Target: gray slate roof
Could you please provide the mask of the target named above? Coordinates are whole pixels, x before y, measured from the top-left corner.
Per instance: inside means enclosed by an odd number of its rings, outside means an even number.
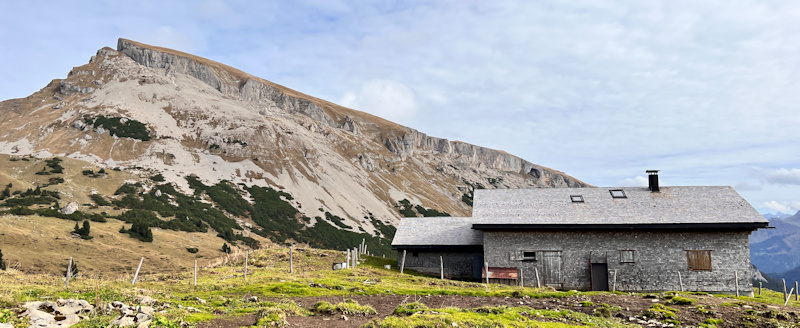
[[[402,218],[392,241],[392,246],[411,245],[438,245],[442,246],[457,245],[482,245],[483,241],[483,232],[479,230],[472,230],[472,218],[466,217],[427,217],[423,218]]]
[[[662,187],[658,193],[651,193],[647,187],[619,188],[553,188],[476,190],[474,195],[473,224],[662,224],[685,223],[761,223],[769,222],[731,187],[715,186],[689,186],[687,187]],[[623,189],[628,198],[611,198],[610,189]],[[571,201],[570,195],[582,195],[585,203],[575,203]]]

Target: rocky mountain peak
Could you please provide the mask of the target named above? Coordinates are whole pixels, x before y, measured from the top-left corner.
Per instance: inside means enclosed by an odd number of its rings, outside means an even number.
[[[0,137],[0,153],[19,155],[63,156],[144,176],[159,174],[186,192],[191,191],[185,177],[192,175],[209,184],[225,180],[240,186],[270,186],[293,196],[292,202],[304,216],[328,221],[327,212],[344,220],[339,227],[355,231],[374,231],[376,226],[366,217],[393,224],[400,216],[398,209],[400,201],[457,215],[470,215],[471,191],[477,188],[578,187],[587,185],[563,173],[541,166],[504,152],[470,144],[438,138],[366,113],[344,107],[296,91],[214,61],[177,51],[119,38],[116,50],[102,47],[87,64],[73,68],[65,79],[56,80],[28,98],[0,102],[0,110],[7,119],[0,126],[7,133]]]

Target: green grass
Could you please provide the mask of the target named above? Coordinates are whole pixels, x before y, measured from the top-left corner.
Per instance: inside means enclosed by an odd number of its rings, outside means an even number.
[[[250,302],[243,299],[254,294],[261,299],[282,299],[305,296],[350,298],[356,295],[413,295],[417,297],[432,295],[454,295],[488,297],[531,298],[556,298],[610,294],[601,292],[556,291],[549,289],[523,288],[512,286],[445,280],[414,274],[411,270],[400,276],[395,260],[368,256],[358,268],[334,271],[330,269],[331,263],[344,261],[344,253],[336,251],[298,248],[294,250],[294,273],[289,273],[288,248],[271,247],[250,253],[247,282],[243,276],[243,258],[231,260],[228,264],[213,268],[199,269],[198,286],[193,286],[191,273],[152,275],[142,275],[137,285],[131,286],[129,276],[103,278],[80,276],[71,280],[69,289],[64,289],[64,281],[45,275],[28,275],[12,270],[0,275],[0,308],[13,308],[24,302],[44,299],[73,298],[84,299],[92,303],[118,301],[131,305],[135,296],[148,295],[172,306],[161,317],[163,326],[168,327],[171,323],[188,322],[193,323],[248,314],[257,314],[253,326],[285,326],[286,317],[312,315],[311,308],[302,308],[290,300],[273,302]],[[597,309],[608,309],[609,316],[597,316],[565,310],[561,311],[536,310],[526,307],[482,307],[470,309],[448,308],[429,308],[421,303],[407,303],[396,308],[393,315],[370,321],[370,327],[451,327],[453,322],[462,327],[569,327],[578,325],[600,327],[620,327],[626,324],[612,315],[620,308],[601,304]],[[339,313],[349,315],[373,315],[374,309],[346,301],[337,304],[321,303],[314,307],[316,313]],[[662,304],[655,304],[648,311],[648,316],[664,321],[679,319],[675,310]],[[104,317],[91,317],[80,327],[94,327],[107,326],[111,319]],[[199,308],[202,313],[192,313],[178,306]],[[746,303],[729,296],[718,296],[731,298],[730,306],[739,306],[736,302]],[[765,293],[761,300],[773,299],[774,295]],[[391,270],[383,269],[386,264],[393,265]],[[765,314],[757,314],[763,321]],[[204,305],[197,298],[207,301]]]
[[[567,310],[556,311],[542,310],[537,310],[527,307],[512,307],[504,306],[492,307],[488,306],[470,309],[462,309],[453,307],[430,309],[418,303],[411,303],[402,305],[395,309],[394,315],[381,319],[375,319],[363,327],[381,328],[388,327],[433,327],[514,327],[579,327],[583,326],[602,327],[627,327],[624,323],[615,319],[599,318],[580,313]]]
[[[346,301],[335,304],[324,301],[317,302],[313,307],[314,312],[325,314],[337,314],[339,313],[347,315],[359,315],[366,316],[376,314],[377,312],[373,307],[366,305],[361,305],[352,299],[347,299]]]

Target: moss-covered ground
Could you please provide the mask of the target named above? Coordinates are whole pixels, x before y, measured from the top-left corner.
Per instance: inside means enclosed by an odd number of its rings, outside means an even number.
[[[141,276],[134,286],[129,276],[110,278],[79,276],[71,280],[68,289],[64,285],[64,279],[46,275],[31,275],[11,270],[0,272],[0,321],[28,327],[16,315],[16,311],[23,302],[62,298],[84,299],[99,306],[116,301],[134,305],[134,298],[145,295],[155,298],[163,312],[157,314],[154,326],[167,327],[173,325],[226,326],[226,322],[237,322],[235,326],[283,326],[295,321],[300,325],[314,326],[314,322],[324,320],[331,327],[557,327],[576,326],[621,327],[631,325],[633,317],[698,326],[765,326],[772,324],[791,326],[800,322],[797,310],[800,303],[791,300],[789,307],[783,307],[780,293],[766,291],[760,296],[738,298],[726,295],[680,295],[682,301],[664,305],[677,296],[673,293],[652,295],[621,293],[565,291],[436,279],[411,272],[400,274],[393,259],[366,257],[361,265],[353,269],[331,271],[331,264],[345,261],[343,252],[314,249],[295,249],[293,253],[293,272],[289,273],[289,248],[272,247],[250,253],[246,281],[244,274],[244,256],[225,258],[218,267],[200,269],[195,287],[192,272]],[[88,316],[80,325],[84,327],[107,326],[114,316],[99,311]]]

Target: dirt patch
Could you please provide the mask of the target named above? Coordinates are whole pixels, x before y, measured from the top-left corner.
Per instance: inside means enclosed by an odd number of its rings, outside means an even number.
[[[464,309],[485,306],[523,306],[544,310],[568,310],[587,314],[591,314],[604,303],[614,307],[611,315],[629,323],[642,324],[641,320],[651,320],[642,316],[655,303],[666,304],[669,300],[662,297],[650,298],[640,295],[579,295],[560,298],[545,298],[541,299],[498,297],[384,295],[378,296],[356,296],[350,297],[360,304],[372,306],[378,314],[367,316],[331,315],[316,315],[305,317],[288,317],[287,321],[290,327],[322,327],[326,328],[359,327],[374,319],[381,319],[391,315],[398,305],[418,301],[431,308],[456,307]],[[800,322],[800,311],[796,308],[762,304],[702,295],[693,295],[689,298],[696,300],[696,304],[688,305],[667,304],[675,310],[680,326],[696,326],[708,319],[720,319],[724,321],[716,327],[757,327],[798,326]],[[204,323],[201,327],[240,327],[255,324],[255,315],[248,316],[226,319],[219,319]],[[304,298],[289,298],[302,307],[310,310],[316,302],[323,301],[335,303],[345,301],[347,297],[306,297]],[[267,299],[272,302],[281,299]]]

